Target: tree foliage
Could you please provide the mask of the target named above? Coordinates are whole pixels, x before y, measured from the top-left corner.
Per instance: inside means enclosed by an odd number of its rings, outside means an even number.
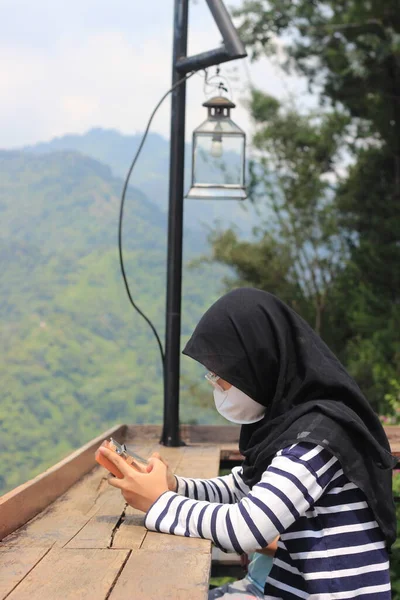
[[[291,281],[302,288],[305,296],[312,303],[314,310],[314,328],[321,334],[323,316],[327,306],[329,292],[338,272],[343,266],[346,256],[346,251],[340,231],[332,181],[339,158],[339,146],[349,121],[342,115],[337,113],[302,115],[292,107],[284,109],[274,99],[254,90],[251,105],[253,118],[258,126],[254,139],[255,148],[261,153],[259,164],[253,168],[253,199],[263,202],[269,208],[267,218],[261,226],[272,231],[277,241],[286,248],[290,255],[289,274]]]
[[[398,2],[393,0],[362,2],[358,0],[244,0],[236,12],[242,35],[255,60],[263,53],[278,60],[283,68],[306,77],[310,91],[319,94],[321,107],[325,114],[316,125],[312,115],[293,116],[289,108],[283,118],[276,102],[259,93],[253,94],[252,115],[263,128],[255,134],[255,142],[261,153],[261,171],[257,171],[253,188],[259,186],[268,171],[266,167],[271,155],[282,154],[282,127],[292,131],[292,137],[284,147],[286,160],[291,145],[295,159],[290,164],[283,162],[284,178],[280,176],[282,163],[277,165],[277,180],[270,180],[269,194],[265,185],[262,191],[262,204],[271,205],[271,187],[276,186],[280,197],[294,203],[300,194],[315,212],[314,198],[328,198],[332,240],[340,240],[341,251],[334,273],[324,283],[325,296],[330,301],[325,305],[321,334],[334,348],[358,382],[376,410],[390,414],[386,421],[398,422],[398,393],[400,377],[400,312],[399,308],[400,260],[400,14]],[[329,180],[333,184],[327,197],[323,186],[326,180],[323,176],[316,187],[315,173],[323,173],[327,160],[324,151],[336,145],[346,150],[340,171]],[[281,223],[289,230],[295,222],[312,247],[315,228],[312,218],[307,222],[297,218],[293,221],[287,210]],[[391,558],[391,570],[393,598],[400,598],[399,568],[400,554],[397,544]],[[272,224],[264,222],[261,237],[277,235]],[[328,237],[321,236],[324,260],[332,249]],[[230,261],[240,280],[242,262]],[[254,276],[253,281],[262,281],[260,274],[268,268],[264,265]],[[304,272],[302,288],[308,301],[312,298],[311,290],[304,288]],[[286,236],[285,248],[290,247],[291,239]],[[221,239],[215,238],[214,244],[217,249]],[[394,491],[399,491],[398,474]],[[305,141],[306,153],[300,144]]]
[[[399,378],[400,366],[399,354],[400,212],[400,18],[397,2],[323,1],[245,0],[236,12],[242,35],[256,60],[262,53],[274,57],[286,69],[305,76],[311,90],[320,95],[320,113],[300,114],[291,106],[281,107],[274,99],[254,90],[251,111],[258,128],[253,142],[259,151],[258,169],[254,169],[253,191],[259,192],[259,202],[271,211],[262,224],[258,237],[273,236],[275,242],[296,250],[292,255],[291,281],[298,281],[306,299],[322,317],[310,319],[310,310],[303,313],[341,357],[366,393],[376,410],[385,411],[389,380]],[[279,228],[273,218],[281,215]],[[262,281],[256,273],[252,281]],[[299,270],[301,261],[307,266]]]

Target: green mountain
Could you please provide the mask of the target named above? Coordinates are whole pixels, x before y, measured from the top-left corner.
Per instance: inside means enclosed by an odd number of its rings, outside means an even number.
[[[114,130],[95,128],[82,135],[67,135],[23,149],[27,152],[35,154],[46,154],[50,152],[75,151],[100,161],[110,166],[114,175],[125,178],[127,172],[143,135],[124,135]],[[131,179],[132,183],[143,191],[153,203],[166,213],[168,205],[169,142],[160,135],[153,133],[149,133],[140,155],[138,162]],[[190,229],[204,231],[204,225],[218,221],[226,222],[229,213],[228,221],[234,223],[242,232],[248,233],[256,223],[256,217],[253,212],[246,209],[248,204],[237,201],[213,201],[185,200],[185,226]],[[185,190],[189,190],[191,178],[191,145],[186,144],[185,155]]]
[[[50,152],[74,151],[93,158],[109,166],[114,174],[119,177],[124,178],[128,170],[129,166],[142,138],[142,134],[130,135],[124,135],[115,130],[106,130],[99,128],[95,128],[82,135],[76,134],[70,134],[53,139],[48,142],[42,142],[23,150],[36,154],[46,154]],[[165,209],[166,189],[169,159],[169,142],[158,134],[149,132],[132,179],[135,185],[144,191],[147,196]],[[186,144],[186,174],[190,174],[190,147]]]
[[[157,344],[147,325],[129,304],[120,273],[117,249],[117,228],[122,181],[113,176],[110,168],[90,158],[70,152],[40,154],[2,151],[0,155],[0,343],[0,376],[3,384],[0,407],[0,455],[0,493],[25,481],[117,422],[158,423],[162,422],[162,370]],[[127,196],[124,225],[124,253],[127,272],[133,297],[154,323],[163,341],[165,309],[166,215],[140,191],[132,187]],[[201,270],[184,269],[182,338],[184,343],[203,312],[220,293],[223,270],[204,266]],[[182,358],[182,422],[219,422],[211,403],[199,408],[192,394],[211,394],[206,385],[192,385],[202,380],[203,369],[188,359]],[[189,259],[205,249],[201,234],[186,231],[185,256]]]

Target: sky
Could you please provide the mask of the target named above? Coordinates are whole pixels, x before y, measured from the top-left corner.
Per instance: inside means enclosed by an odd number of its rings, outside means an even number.
[[[67,0],[0,0],[0,148],[15,148],[71,133],[83,133],[94,127],[111,128],[126,134],[142,132],[152,109],[171,84],[173,0]],[[253,64],[247,59],[221,65],[221,75],[228,76],[233,100],[238,106],[233,115],[234,120],[251,136],[252,126],[244,103],[250,84],[282,99],[291,94],[312,105],[314,99],[307,94],[305,82],[298,78],[285,76],[272,60],[263,59]],[[190,6],[189,55],[219,46],[221,37],[204,0],[192,0]],[[201,74],[197,74],[187,83],[187,113],[186,130],[188,140],[193,129],[205,119],[205,110],[201,105],[210,95],[204,95],[204,81]],[[169,102],[166,101],[153,122],[152,130],[169,138]],[[229,0],[229,6],[240,6],[240,0]],[[210,68],[210,75],[215,74],[215,68]]]

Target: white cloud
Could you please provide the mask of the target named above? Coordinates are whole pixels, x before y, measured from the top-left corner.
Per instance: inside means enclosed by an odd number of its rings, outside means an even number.
[[[99,0],[97,14],[91,19],[89,8],[94,9],[93,0],[80,0],[81,12],[88,24],[87,29],[71,10],[62,12],[65,21],[62,28],[56,18],[56,11],[46,12],[46,0],[41,0],[37,19],[47,15],[48,34],[41,28],[36,35],[32,22],[29,41],[16,38],[14,42],[11,35],[0,41],[0,148],[17,147],[69,133],[81,133],[93,127],[115,128],[125,133],[142,131],[152,110],[171,83],[172,0],[159,0],[153,3],[160,6],[159,13],[143,9],[137,19],[133,19],[132,3],[127,0],[117,0],[112,5]],[[190,52],[194,53],[219,46],[220,36],[204,2],[192,7],[190,38]],[[267,60],[250,67],[253,83],[271,93],[279,95],[285,94],[285,85],[289,84],[299,90],[299,81],[285,79]],[[204,100],[203,83],[200,76],[194,76],[187,84],[187,136],[203,119],[205,113],[201,105]],[[237,71],[239,80],[233,83],[236,103],[245,94],[248,81],[242,60],[222,67],[222,73]],[[165,102],[154,121],[153,130],[169,136],[169,102]],[[244,129],[250,127],[247,112],[239,105],[234,117]],[[163,22],[159,15],[166,15],[166,4],[169,4],[170,22]],[[20,10],[21,29],[28,27]],[[128,8],[125,22],[123,7]],[[52,26],[58,30],[56,38]],[[110,10],[110,6],[115,7],[115,13]],[[71,0],[75,8],[79,4]]]

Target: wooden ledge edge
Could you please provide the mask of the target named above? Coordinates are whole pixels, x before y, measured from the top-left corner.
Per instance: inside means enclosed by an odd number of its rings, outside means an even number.
[[[84,475],[93,469],[96,465],[94,457],[95,451],[105,439],[112,436],[122,443],[125,437],[127,426],[119,424],[109,429],[33,479],[21,485],[0,497],[0,540],[26,523],[43,510],[64,493]]]

